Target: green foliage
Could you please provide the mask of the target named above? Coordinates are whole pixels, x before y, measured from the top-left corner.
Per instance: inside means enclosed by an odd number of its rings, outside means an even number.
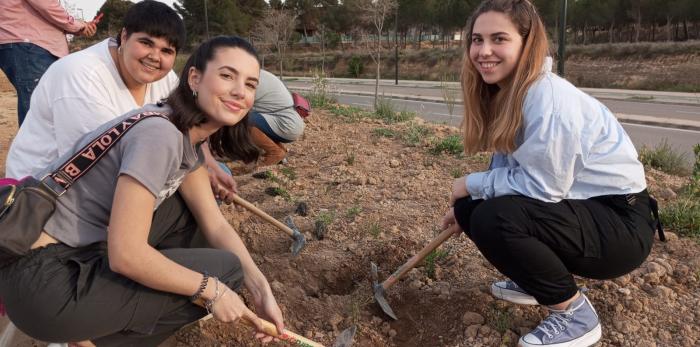
[[[680,153],[668,143],[667,139],[663,139],[661,143],[657,144],[654,148],[642,147],[639,153],[639,159],[643,164],[660,170],[670,174],[679,175],[687,175],[689,172],[684,154]]]
[[[369,225],[367,229],[369,234],[373,236],[375,238],[379,237],[382,231],[382,229],[380,225],[377,221],[372,221]]]
[[[254,20],[260,18],[263,10],[268,6],[263,0],[238,1],[234,0],[207,0],[207,12],[209,32],[209,37],[214,37],[220,35],[239,35],[244,36],[249,33]],[[187,33],[187,36],[190,43],[194,43],[202,41],[206,38],[206,25],[204,13],[205,5],[204,0],[178,0],[173,3],[173,6],[183,19]]]
[[[346,211],[346,217],[350,219],[354,219],[357,216],[363,211],[362,207],[357,204],[357,201],[355,204]]]
[[[310,102],[313,107],[326,107],[336,102],[335,100],[329,86],[328,81],[326,77],[323,73],[317,71],[313,73],[312,84],[312,88],[309,94],[307,95]]]
[[[450,135],[440,140],[436,141],[433,146],[430,150],[431,153],[436,154],[440,154],[445,152],[450,154],[457,155],[462,154],[464,149],[461,136],[456,135]]]
[[[295,170],[291,167],[286,166],[282,168],[281,167],[280,172],[284,175],[290,180],[295,180],[297,177]]]
[[[384,128],[376,128],[372,130],[372,134],[375,136],[380,137],[395,138],[399,137],[399,132],[396,131],[396,130]]]
[[[356,158],[354,153],[353,152],[349,152],[346,154],[345,161],[349,166],[350,166],[354,165],[355,159]]]
[[[678,197],[678,198],[662,208],[659,212],[661,221],[664,226],[672,229],[680,235],[698,237],[700,237],[700,204],[697,197],[693,198],[682,195]]]
[[[695,162],[693,167],[693,171],[691,177],[691,182],[686,188],[685,193],[692,197],[696,197],[700,198],[700,144],[696,144],[694,147]]]
[[[292,198],[289,193],[285,188],[281,187],[270,187],[265,190],[265,191],[268,195],[275,196],[280,196],[286,200],[291,202]]]
[[[360,57],[355,55],[354,55],[349,59],[348,64],[348,74],[352,77],[357,78],[361,76],[364,70],[364,63]]]
[[[458,89],[451,88],[451,82],[455,81],[455,77],[444,73],[440,81],[441,94],[444,101],[448,109],[449,114],[453,116],[454,109],[456,105],[462,89],[456,88]]]
[[[430,134],[430,129],[424,126],[412,123],[405,132],[403,138],[407,145],[413,147],[420,145],[428,134]]]
[[[320,211],[316,218],[316,222],[317,226],[318,224],[322,225],[326,227],[330,225],[333,221],[335,218],[335,212],[333,211]]]
[[[399,123],[414,119],[417,115],[413,112],[405,111],[397,112],[391,99],[381,96],[383,97],[378,97],[375,103],[375,117],[381,119],[387,123]]]
[[[660,217],[661,221],[665,226],[669,227],[681,235],[695,237],[700,237],[700,144],[694,145],[695,162],[690,183],[683,189],[681,194],[675,200],[670,202],[660,210]]]
[[[464,176],[464,173],[462,169],[458,168],[452,168],[450,171],[452,177],[454,178],[458,178]]]
[[[491,309],[488,315],[489,326],[490,325],[501,334],[505,333],[509,329],[511,325],[511,314],[508,313],[506,309],[498,307],[494,305]]]
[[[99,12],[103,13],[103,17],[97,25],[97,32],[96,36],[102,37],[115,36],[119,33],[122,27],[122,21],[128,9],[133,3],[127,0],[108,0],[100,7]]]
[[[426,274],[431,278],[435,279],[435,267],[437,262],[447,257],[449,253],[444,250],[436,249],[429,253],[426,257],[424,261],[425,262]]]
[[[370,117],[371,115],[370,113],[364,110],[357,107],[335,104],[326,105],[326,109],[330,111],[333,115],[341,117],[350,122],[355,122],[361,120],[359,119]]]

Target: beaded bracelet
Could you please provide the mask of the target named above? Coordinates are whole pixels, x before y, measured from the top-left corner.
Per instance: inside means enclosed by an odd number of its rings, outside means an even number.
[[[190,301],[193,302],[200,298],[208,284],[209,275],[207,271],[203,271],[203,278],[197,291],[197,292],[190,297]]]

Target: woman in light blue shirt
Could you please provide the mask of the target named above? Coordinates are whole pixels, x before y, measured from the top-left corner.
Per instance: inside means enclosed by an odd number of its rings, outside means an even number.
[[[614,278],[630,272],[641,264],[650,252],[655,225],[650,206],[654,203],[647,193],[644,171],[632,142],[612,113],[602,104],[551,71],[546,32],[534,6],[528,0],[485,0],[472,16],[468,28],[468,43],[462,77],[465,111],[463,123],[465,153],[472,154],[482,151],[494,152],[488,171],[471,173],[454,181],[448,212],[443,219],[443,227],[466,233],[490,262],[510,279],[494,283],[491,289],[496,297],[519,304],[546,305],[551,313],[537,328],[520,339],[519,346],[590,346],[601,338],[601,328],[597,314],[585,295],[578,290],[573,275],[599,279]]]

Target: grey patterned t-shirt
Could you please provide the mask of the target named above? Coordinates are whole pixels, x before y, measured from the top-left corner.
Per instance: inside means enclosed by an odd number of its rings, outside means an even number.
[[[190,143],[189,136],[180,132],[171,122],[160,117],[151,117],[140,122],[132,127],[89,172],[82,177],[62,196],[57,201],[56,210],[45,226],[45,231],[58,240],[70,246],[77,247],[107,239],[107,229],[117,180],[120,175],[129,175],[149,190],[156,199],[155,207],[177,190],[184,177],[202,164],[203,156],[199,147],[193,147]],[[167,106],[147,105],[140,109],[135,110],[104,124],[95,130],[83,136],[66,155],[57,160],[39,176],[52,171],[85,145],[106,130],[130,116],[140,112],[151,111],[170,114],[171,110]]]

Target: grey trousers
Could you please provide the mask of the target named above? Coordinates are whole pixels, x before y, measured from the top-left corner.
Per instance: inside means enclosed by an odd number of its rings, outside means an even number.
[[[110,270],[106,242],[100,242],[76,249],[59,243],[33,250],[29,254],[0,270],[0,295],[4,299],[9,317],[18,328],[31,337],[48,342],[70,342],[91,340],[98,346],[155,346],[166,339],[181,327],[206,315],[205,309],[191,303],[188,297],[154,290],[144,286]],[[153,223],[149,236],[149,244],[160,250],[168,258],[195,271],[208,273],[218,278],[232,289],[237,290],[243,282],[243,272],[238,258],[230,252],[208,248],[191,248],[192,244],[199,242],[196,222],[178,193],[163,202],[154,215]]]

